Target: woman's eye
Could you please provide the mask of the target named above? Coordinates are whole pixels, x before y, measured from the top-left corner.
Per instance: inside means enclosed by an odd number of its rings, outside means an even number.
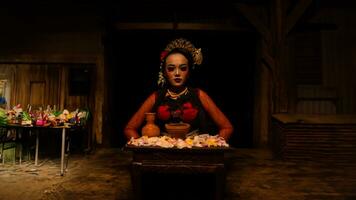
[[[187,71],[188,67],[187,66],[184,66],[180,67],[181,71]]]
[[[167,67],[167,71],[170,72],[174,71],[174,67]]]

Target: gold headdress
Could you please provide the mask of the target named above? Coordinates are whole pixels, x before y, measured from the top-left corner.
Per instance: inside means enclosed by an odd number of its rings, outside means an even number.
[[[195,48],[195,46],[189,41],[183,38],[179,38],[174,40],[169,43],[161,54],[161,62],[159,76],[158,81],[158,85],[162,86],[164,85],[166,81],[163,75],[163,64],[165,59],[169,53],[170,52],[175,49],[184,49],[188,51],[191,55],[193,59],[193,65],[192,67],[194,70],[195,66],[195,65],[199,65],[202,63],[203,59],[202,53],[200,48]]]

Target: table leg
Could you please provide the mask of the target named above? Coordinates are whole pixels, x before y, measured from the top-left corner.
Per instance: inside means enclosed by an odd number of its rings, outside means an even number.
[[[224,199],[225,189],[225,180],[226,182],[225,167],[223,166],[218,166],[215,173],[215,191],[216,189],[215,198],[216,200],[220,200]]]
[[[131,166],[131,180],[132,182],[134,199],[138,200],[142,199],[142,171],[141,173],[142,167],[142,163],[133,162]]]
[[[22,145],[20,142],[19,147],[20,145],[19,152],[19,165],[23,164],[22,163],[22,153],[23,147],[22,149]]]
[[[31,151],[30,153],[31,146],[30,148],[28,144],[27,146],[28,150],[27,148],[27,153],[28,161],[32,160],[31,159]],[[33,136],[32,135],[32,133],[30,129],[29,131],[29,137]]]
[[[36,141],[35,156],[35,166],[39,165],[38,164],[38,158],[39,144],[39,133],[40,132],[36,131]]]
[[[22,134],[20,131],[19,133],[18,137],[19,135],[19,141],[18,139],[19,143],[19,163],[21,166],[22,162],[22,151],[23,149],[22,142],[21,138],[22,140]]]
[[[64,159],[65,143],[65,128],[62,128],[62,139],[61,154],[61,170],[60,172],[62,177],[64,174]]]

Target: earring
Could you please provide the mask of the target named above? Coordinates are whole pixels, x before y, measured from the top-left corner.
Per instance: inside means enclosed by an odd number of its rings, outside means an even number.
[[[163,75],[162,71],[160,71],[158,77],[158,82],[157,82],[159,86],[163,87],[165,84],[166,80],[164,76]]]

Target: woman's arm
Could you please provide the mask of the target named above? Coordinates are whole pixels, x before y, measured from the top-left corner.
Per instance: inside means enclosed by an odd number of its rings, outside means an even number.
[[[229,120],[228,119],[216,105],[210,97],[203,91],[199,89],[199,91],[198,89],[199,98],[203,106],[203,107],[211,117],[216,124],[219,128],[219,132],[218,135],[222,137],[227,141],[230,137],[233,131],[233,127]]]
[[[138,111],[134,114],[126,126],[124,130],[125,135],[128,141],[129,140],[133,137],[136,138],[140,137],[139,133],[138,132],[138,128],[141,126],[145,119],[145,114],[146,112],[150,112],[153,107],[155,103],[156,95],[155,93],[154,93],[150,95],[141,106]]]

